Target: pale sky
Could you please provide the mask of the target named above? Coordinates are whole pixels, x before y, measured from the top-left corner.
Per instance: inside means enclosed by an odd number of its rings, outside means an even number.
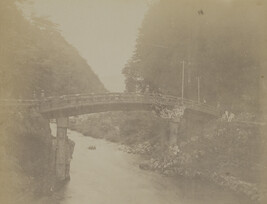
[[[133,51],[135,46],[135,41],[144,16],[148,8],[148,0],[64,0],[35,0],[35,3],[31,9],[38,16],[49,16],[49,19],[61,26],[59,28],[62,32],[62,34],[68,42],[74,46],[78,50],[82,57],[86,59],[88,63],[104,84],[107,89],[111,91],[118,91],[120,92],[124,90],[124,78],[121,72],[124,66],[131,57]]]

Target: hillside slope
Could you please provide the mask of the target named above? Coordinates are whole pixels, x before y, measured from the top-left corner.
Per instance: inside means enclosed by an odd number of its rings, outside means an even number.
[[[2,0],[0,3],[0,22],[1,26],[0,33],[0,42],[1,46],[0,55],[0,98],[27,98],[32,97],[34,92],[36,95],[40,95],[41,90],[44,90],[46,95],[59,95],[75,93],[103,92],[105,89],[103,85],[87,63],[79,54],[76,49],[69,44],[61,35],[56,25],[46,19],[33,17],[29,20],[25,19],[21,11],[15,5],[14,0]]]
[[[220,1],[206,0],[202,1],[188,0],[162,0],[152,6],[145,17],[142,26],[140,30],[135,52],[128,64],[124,68],[123,73],[126,78],[126,86],[129,91],[133,91],[136,88],[143,91],[149,84],[150,91],[154,91],[181,96],[182,72],[182,63],[184,60],[185,74],[184,97],[191,99],[197,100],[198,96],[198,77],[200,77],[200,94],[201,102],[205,100],[209,104],[217,106],[219,104],[225,108],[235,111],[242,111],[250,109],[256,112],[259,107],[260,98],[263,98],[261,94],[266,92],[266,82],[264,76],[266,64],[263,50],[265,43],[263,35],[265,34],[266,4],[252,1],[235,0],[231,1]]]
[[[106,91],[103,85],[87,63],[71,45],[62,37],[55,24],[41,18],[33,18],[30,20],[25,19],[22,13],[15,4],[16,0],[0,0],[0,95],[0,99],[17,98],[32,98],[34,94],[39,98],[43,89],[46,96],[79,93],[102,92]],[[57,185],[55,167],[55,159],[56,143],[50,132],[49,121],[37,113],[30,112],[21,108],[15,108],[9,109],[2,106],[0,109],[0,203],[12,204],[17,203],[28,204],[35,203],[39,203],[38,199],[45,195],[53,193]],[[55,203],[46,200],[41,203]],[[72,149],[74,143],[69,141]]]

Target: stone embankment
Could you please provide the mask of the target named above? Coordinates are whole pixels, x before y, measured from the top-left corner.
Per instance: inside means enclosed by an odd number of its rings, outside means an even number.
[[[182,164],[185,163],[190,159],[189,156],[183,155],[179,150],[178,146],[173,146],[175,147],[170,147],[171,151],[177,156],[179,153],[180,161],[174,158],[170,159],[171,158],[159,159],[151,158],[145,161],[139,165],[140,168],[146,170],[155,171],[163,174],[167,176],[175,176],[177,175],[192,178],[200,178],[207,179],[221,186],[232,190],[239,194],[243,194],[249,197],[253,201],[259,201],[263,199],[259,190],[259,185],[243,181],[233,176],[229,175],[219,174],[215,172],[211,172],[208,175],[207,172],[202,172],[201,170],[188,168]],[[145,143],[132,146],[121,145],[118,149],[128,153],[146,155],[146,156],[150,155],[154,148],[147,142]]]
[[[146,160],[140,164],[140,169],[155,171],[168,176],[174,176],[178,175],[190,178],[202,178],[215,183],[224,188],[230,189],[239,194],[248,196],[252,201],[259,202],[265,199],[265,195],[266,195],[260,186],[260,182],[254,178],[250,178],[252,174],[255,178],[255,175],[259,170],[265,168],[258,164],[255,158],[259,157],[260,152],[256,151],[251,153],[250,149],[259,147],[259,135],[258,128],[251,126],[240,126],[239,124],[231,123],[226,124],[219,121],[210,125],[201,137],[197,135],[182,141],[177,145],[170,146],[166,148],[162,149],[159,144],[153,145],[148,141],[138,144],[130,145],[121,145],[119,149],[129,153],[145,155]],[[225,146],[222,143],[229,145],[231,144],[231,147]],[[247,174],[248,179],[241,173]],[[244,157],[244,161],[240,158]],[[236,155],[236,157],[230,155]]]

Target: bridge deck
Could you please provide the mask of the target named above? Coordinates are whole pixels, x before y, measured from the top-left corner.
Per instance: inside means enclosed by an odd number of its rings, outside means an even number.
[[[48,97],[41,100],[1,100],[0,103],[3,106],[11,105],[24,106],[33,106],[37,108],[40,113],[46,114],[50,114],[72,110],[69,114],[71,115],[75,113],[75,109],[78,114],[80,114],[83,112],[82,108],[91,107],[91,111],[89,112],[94,112],[93,108],[99,106],[97,107],[102,107],[103,111],[110,109],[114,108],[116,105],[116,109],[120,110],[126,110],[130,107],[134,109],[134,106],[140,108],[140,107],[159,106],[165,107],[172,108],[176,106],[185,106],[185,108],[193,110],[217,117],[219,113],[218,109],[215,108],[206,104],[200,104],[196,101],[190,100],[168,95],[155,94],[125,93],[105,93],[103,94],[82,94],[68,95],[57,97]],[[102,112],[98,110],[97,112]],[[103,108],[104,106],[107,108]]]

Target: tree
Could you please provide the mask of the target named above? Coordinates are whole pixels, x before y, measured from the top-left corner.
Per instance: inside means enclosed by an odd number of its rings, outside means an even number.
[[[0,42],[1,46],[0,55],[0,98],[31,98],[34,90],[37,94],[44,90],[47,95],[59,95],[77,93],[101,92],[106,90],[103,85],[87,63],[79,54],[76,49],[69,44],[61,35],[58,29],[57,25],[44,18],[33,17],[27,20],[16,6],[14,2],[5,0],[0,2]]]
[[[200,2],[192,0],[183,0],[181,1],[169,0],[162,1],[152,6],[145,17],[136,43],[136,49],[131,59],[125,67],[123,73],[126,79],[126,88],[130,90],[137,85],[141,83],[143,87],[149,84],[155,90],[160,90],[165,93],[174,95],[181,96],[181,88],[182,68],[181,61],[185,59],[185,97],[191,99],[197,100],[197,77],[201,76],[201,98],[206,100],[210,104],[216,105],[219,102],[228,108],[232,108],[236,110],[246,109],[249,107],[258,107],[259,88],[260,71],[263,70],[262,60],[260,57],[259,48],[262,43],[260,36],[264,27],[262,23],[264,14],[263,8],[247,1],[241,1],[237,0],[230,2],[205,0]]]

